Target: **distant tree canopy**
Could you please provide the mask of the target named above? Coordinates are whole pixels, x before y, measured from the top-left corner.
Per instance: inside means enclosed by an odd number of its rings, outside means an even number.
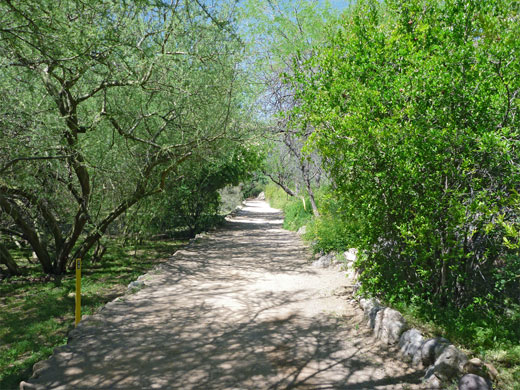
[[[310,68],[298,66],[319,52],[321,45],[327,41],[326,28],[327,24],[339,20],[339,14],[326,2],[299,0],[283,0],[263,1],[251,0],[246,2],[244,23],[248,28],[244,38],[247,44],[249,60],[257,77],[258,86],[257,98],[268,120],[265,125],[265,137],[269,140],[268,153],[264,173],[290,196],[308,196],[314,214],[319,215],[315,200],[314,189],[320,185],[326,177],[321,165],[320,155],[313,153],[305,153],[303,149],[306,141],[306,135],[313,131],[311,127],[303,128],[301,122],[296,126],[290,121],[291,111],[297,104],[295,97],[300,86],[284,82],[285,77],[294,74],[295,71],[308,73]]]
[[[243,78],[237,65],[241,60],[242,45],[235,32],[233,3],[220,2],[218,8],[209,2],[140,0],[128,2],[114,1],[45,0],[17,2],[7,0],[0,3],[0,184],[0,261],[16,273],[16,268],[8,251],[9,241],[19,238],[29,243],[46,273],[63,273],[74,258],[84,256],[117,219],[135,204],[150,196],[161,193],[174,183],[186,181],[192,173],[186,167],[204,160],[209,171],[216,171],[228,161],[243,155],[247,135],[245,123],[250,116],[242,109]],[[222,186],[235,182],[248,172],[236,171],[218,183]]]
[[[339,26],[331,25],[328,43],[316,49],[316,55],[304,62],[295,61],[289,83],[294,86],[298,103],[292,111],[293,125],[302,127],[302,134],[311,124],[314,129],[307,142],[308,147],[318,149],[335,188],[334,195],[339,204],[336,217],[342,219],[350,245],[361,249],[362,280],[365,289],[386,294],[387,298],[416,299],[471,308],[476,305],[498,308],[517,301],[519,292],[520,154],[520,15],[517,2],[508,0],[478,1],[449,0],[441,2],[388,0],[384,1],[359,1],[347,10]]]

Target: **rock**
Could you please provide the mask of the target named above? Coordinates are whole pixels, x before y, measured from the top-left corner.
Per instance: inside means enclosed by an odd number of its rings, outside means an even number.
[[[473,358],[469,360],[468,363],[478,367],[480,367],[484,364],[483,363],[480,359],[476,358]]]
[[[450,344],[448,340],[444,338],[433,338],[426,340],[423,344],[421,348],[421,359],[424,367],[428,367],[434,363],[445,347],[446,347]]]
[[[442,381],[437,377],[433,371],[434,370],[427,370],[425,375],[423,378],[423,382],[426,388],[429,389],[439,389],[443,388]]]
[[[45,390],[45,387],[41,385],[29,383],[24,381],[21,381],[19,385],[19,389],[22,390]]]
[[[127,287],[128,290],[140,289],[144,287],[144,282],[135,280],[137,281],[132,281]]]
[[[300,236],[304,235],[305,233],[306,235],[306,226],[304,226],[306,225],[302,226],[298,229],[297,234]]]
[[[144,284],[145,281],[150,279],[150,277],[146,274],[142,274],[144,275],[140,275],[136,280],[136,281],[141,282],[143,282]]]
[[[344,257],[347,262],[355,262],[357,258],[357,256],[358,250],[355,248],[350,248],[349,250],[344,252]]]
[[[326,268],[333,264],[335,258],[335,254],[334,253],[330,253],[320,257],[320,258],[312,263],[312,266],[319,268]]]
[[[401,335],[407,328],[407,324],[400,312],[390,308],[385,308],[378,311],[375,318],[374,334],[376,338],[387,344],[397,344]]]
[[[31,378],[37,378],[40,376],[41,372],[51,367],[49,360],[44,360],[38,362],[33,365],[33,373]]]
[[[404,355],[405,359],[411,361],[414,365],[418,365],[422,363],[421,356],[421,348],[425,340],[421,333],[416,329],[411,329],[404,332],[400,337],[398,345],[402,354]]]
[[[499,374],[496,368],[490,363],[487,363],[487,362],[483,364],[484,367],[492,380],[496,380]]]
[[[452,379],[462,372],[464,367],[467,362],[467,356],[453,345],[449,345],[444,348],[442,352],[435,361],[434,366],[435,375],[442,380],[448,381]]]
[[[356,270],[352,268],[346,268],[346,270],[344,266],[341,266],[341,270],[344,271],[345,271],[345,275],[348,281],[349,281],[353,284],[356,285],[357,278],[356,275]],[[356,287],[356,291],[353,292],[357,292],[358,287],[357,289]]]
[[[364,315],[367,320],[367,325],[372,329],[374,329],[376,316],[379,311],[384,308],[377,299],[373,298],[368,299],[362,298],[360,301],[360,305],[364,312]]]
[[[257,197],[258,200],[262,200],[262,201],[266,200],[265,193],[263,192],[261,192]]]
[[[484,376],[483,366],[483,362],[480,359],[476,358],[471,358],[465,365],[463,371],[467,374],[473,374],[481,376]]]
[[[482,377],[474,374],[466,374],[459,380],[458,387],[459,390],[491,390],[492,386]]]

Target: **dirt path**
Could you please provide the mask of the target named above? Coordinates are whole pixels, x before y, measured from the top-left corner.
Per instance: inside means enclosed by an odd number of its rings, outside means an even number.
[[[37,378],[32,378],[26,388],[67,389],[91,388],[132,389],[315,389],[418,389],[420,373],[400,361],[395,354],[374,341],[363,323],[360,310],[350,303],[348,297],[335,295],[347,282],[343,273],[330,269],[317,269],[310,266],[308,252],[294,233],[281,230],[281,214],[260,201],[250,201],[222,230],[198,240],[174,256],[158,270],[145,276],[146,288],[110,303],[98,314],[81,322],[67,346],[59,348],[51,358],[39,366]]]

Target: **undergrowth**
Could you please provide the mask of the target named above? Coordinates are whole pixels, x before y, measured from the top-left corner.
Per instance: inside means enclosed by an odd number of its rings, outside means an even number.
[[[264,192],[268,201],[272,207],[283,210],[284,214],[284,222],[283,227],[288,230],[296,231],[301,227],[308,224],[311,220],[313,216],[309,198],[304,196],[298,197],[294,196],[290,196],[279,187],[272,183],[267,185]]]

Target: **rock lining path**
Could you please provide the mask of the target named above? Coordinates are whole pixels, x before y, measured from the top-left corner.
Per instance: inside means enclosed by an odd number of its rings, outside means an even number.
[[[394,350],[389,349],[373,339],[362,318],[362,311],[345,296],[338,296],[348,283],[344,275],[336,269],[318,269],[310,266],[310,254],[296,234],[281,229],[281,213],[261,201],[248,201],[243,209],[227,222],[224,228],[193,242],[155,270],[143,277],[147,286],[136,293],[127,295],[110,303],[99,313],[83,320],[71,336],[69,344],[56,350],[52,358],[36,366],[36,376],[21,388],[28,389],[202,389],[419,389],[421,372],[400,361]]]

